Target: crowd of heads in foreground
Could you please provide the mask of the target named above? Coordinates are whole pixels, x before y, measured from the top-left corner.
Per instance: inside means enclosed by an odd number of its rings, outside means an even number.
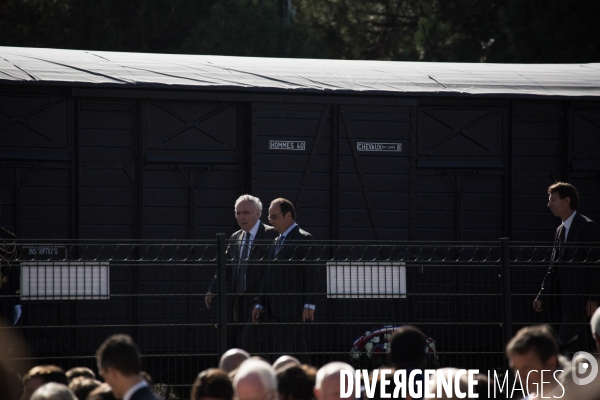
[[[241,349],[231,349],[222,355],[219,365],[200,372],[191,386],[189,400],[329,400],[345,398],[411,398],[410,394],[398,397],[393,396],[395,384],[384,383],[385,393],[381,392],[381,375],[377,376],[371,371],[368,384],[363,380],[361,385],[350,388],[343,375],[356,377],[354,367],[344,362],[331,362],[318,369],[300,362],[297,358],[285,354],[270,363],[259,357],[254,357]],[[129,335],[118,334],[110,337],[99,347],[96,357],[98,375],[87,367],[78,367],[65,371],[56,365],[38,365],[21,377],[0,361],[0,398],[8,400],[157,400],[161,398],[152,391],[151,377],[142,371],[141,354]],[[589,385],[579,385],[574,382],[574,369],[579,368],[578,360],[570,360],[560,353],[555,332],[547,325],[534,325],[522,329],[506,344],[506,353],[513,375],[522,377],[523,387],[511,398],[551,398],[574,399],[600,399],[600,378],[593,379]],[[394,332],[389,342],[388,371],[426,370],[425,336],[414,326],[405,326]],[[468,393],[469,382],[466,375],[455,368],[442,368],[435,371],[430,389],[431,397],[424,393],[424,397],[449,399],[459,398],[436,388],[437,375],[454,380],[462,393]],[[494,395],[493,384],[483,370],[472,391],[479,399],[507,398],[506,392]],[[600,352],[600,308],[591,319],[592,333]],[[548,371],[544,378],[542,371]]]

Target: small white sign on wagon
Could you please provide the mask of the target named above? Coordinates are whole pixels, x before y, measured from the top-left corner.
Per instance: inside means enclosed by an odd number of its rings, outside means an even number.
[[[406,266],[404,262],[335,262],[327,262],[327,298],[406,298],[407,293],[406,280]]]
[[[22,261],[21,266],[21,300],[91,300],[110,299],[109,262],[83,261]]]
[[[287,141],[273,140],[269,140],[269,150],[297,150],[301,151],[306,150],[306,141]]]
[[[381,143],[361,142],[357,142],[357,151],[366,151],[377,152],[381,151],[396,152],[402,152],[402,143]]]

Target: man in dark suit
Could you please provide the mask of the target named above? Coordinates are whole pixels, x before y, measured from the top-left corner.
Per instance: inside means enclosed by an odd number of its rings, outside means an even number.
[[[302,337],[302,323],[314,319],[316,301],[315,296],[317,281],[317,270],[310,265],[310,260],[314,258],[311,254],[311,243],[314,239],[311,234],[301,229],[296,223],[296,215],[293,204],[288,200],[279,197],[271,202],[268,219],[279,234],[269,250],[270,263],[262,283],[258,303],[252,314],[253,322],[259,322],[262,314],[266,312],[266,321],[272,323],[270,330],[273,334],[272,343],[276,358],[279,354],[303,353],[306,345]]]
[[[0,226],[0,319],[4,318],[9,325],[16,325],[21,316],[20,289],[20,268],[18,264],[15,260],[17,257],[17,247],[15,243],[16,236],[11,232]]]
[[[573,350],[589,350],[591,345],[588,322],[590,317],[598,307],[600,299],[598,292],[600,281],[600,267],[591,261],[597,259],[597,251],[585,246],[577,247],[573,243],[592,243],[597,244],[600,240],[600,230],[595,222],[577,212],[579,205],[579,195],[575,187],[569,183],[557,182],[548,188],[549,199],[548,206],[554,215],[561,218],[562,222],[556,231],[554,248],[552,255],[552,263],[545,277],[540,291],[533,304],[534,309],[539,313],[545,309],[544,304],[548,304],[547,297],[548,292],[563,294],[558,298],[562,304],[562,324],[559,331],[559,340],[563,346],[577,337],[577,343],[573,344]]]
[[[248,322],[245,326],[233,325],[229,327],[229,348],[240,347],[251,353],[259,351],[260,334],[252,325],[252,313],[260,287],[266,266],[268,246],[277,235],[273,227],[264,224],[259,220],[262,213],[262,204],[257,197],[246,194],[239,197],[235,204],[235,217],[241,229],[231,235],[227,253],[229,261],[226,273],[227,293],[232,295],[228,296],[228,308],[229,320],[238,323]],[[217,275],[215,273],[205,297],[205,304],[210,310],[211,304],[218,287]]]
[[[150,389],[147,382],[143,378],[141,372],[141,356],[138,348],[130,336],[123,334],[116,334],[105,340],[96,352],[96,358],[98,370],[105,381],[111,388],[115,398],[125,400],[161,400]]]

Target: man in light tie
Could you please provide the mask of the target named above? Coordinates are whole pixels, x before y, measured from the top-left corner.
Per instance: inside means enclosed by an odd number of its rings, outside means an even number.
[[[226,275],[228,299],[228,320],[240,323],[247,322],[250,326],[231,325],[229,329],[228,348],[238,347],[252,353],[258,351],[258,338],[251,325],[252,312],[262,279],[268,257],[267,252],[269,245],[277,235],[276,231],[270,226],[264,224],[259,220],[262,213],[262,204],[257,197],[246,194],[237,199],[235,205],[235,215],[237,222],[241,229],[231,235],[227,252],[229,261]],[[209,310],[218,286],[216,273],[205,296],[205,303]]]
[[[276,359],[278,355],[296,353],[302,361],[306,361],[304,353],[306,345],[302,336],[302,323],[314,320],[315,307],[316,301],[315,295],[318,278],[318,272],[315,264],[312,264],[311,245],[314,239],[311,234],[301,229],[296,222],[296,214],[293,204],[287,199],[279,198],[272,201],[269,210],[268,219],[279,234],[269,252],[270,263],[263,280],[260,291],[261,295],[252,315],[252,319],[255,323],[263,319],[273,324],[269,330],[273,335],[272,344]]]

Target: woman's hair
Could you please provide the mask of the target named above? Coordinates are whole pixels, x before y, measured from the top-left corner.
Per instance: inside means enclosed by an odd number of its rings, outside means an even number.
[[[209,397],[226,400],[232,400],[234,393],[234,391],[232,383],[227,373],[219,368],[212,368],[200,372],[192,386],[190,398],[193,400],[199,400],[205,397]]]

